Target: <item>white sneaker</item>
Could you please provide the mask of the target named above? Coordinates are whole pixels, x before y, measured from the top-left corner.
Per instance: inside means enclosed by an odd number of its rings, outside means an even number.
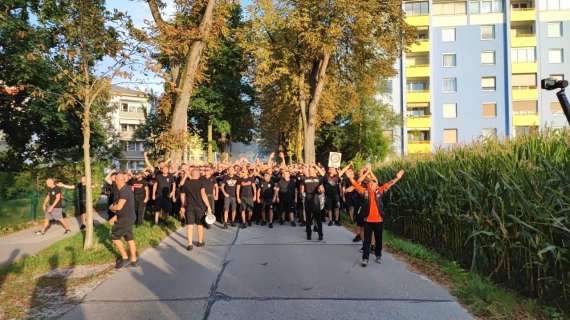
[[[366,267],[368,265],[369,261],[370,260],[364,259],[363,259],[361,263],[362,268],[363,267]]]

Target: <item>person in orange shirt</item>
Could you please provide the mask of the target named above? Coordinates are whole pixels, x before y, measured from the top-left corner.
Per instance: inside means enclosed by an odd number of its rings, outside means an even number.
[[[376,262],[381,263],[382,240],[383,226],[383,211],[382,196],[387,191],[403,177],[404,171],[400,169],[395,178],[380,186],[378,184],[378,180],[368,167],[356,182],[354,179],[354,171],[346,171],[347,177],[356,191],[363,195],[364,199],[364,203],[362,208],[362,212],[364,223],[364,234],[362,264],[363,268],[368,265],[372,235],[374,232],[375,242],[375,248]],[[362,184],[363,180],[367,180],[366,188]]]

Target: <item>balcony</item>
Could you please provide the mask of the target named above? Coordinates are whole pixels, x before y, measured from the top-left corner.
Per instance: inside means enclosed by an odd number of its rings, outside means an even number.
[[[432,151],[431,141],[410,141],[407,146],[407,150],[409,154],[420,154],[431,153]]]
[[[128,112],[120,110],[119,115],[120,119],[131,119],[144,121],[146,117],[144,112]]]
[[[406,77],[411,78],[416,78],[420,77],[429,78],[430,74],[430,66],[428,65],[412,65],[406,67]]]
[[[429,40],[420,40],[415,43],[409,46],[406,51],[409,52],[414,53],[425,52],[429,52],[430,47],[430,43]]]
[[[422,26],[429,26],[429,16],[427,15],[423,16],[410,16],[406,17],[406,23],[412,26],[417,26],[415,27]]]
[[[410,103],[415,103],[430,102],[431,98],[429,90],[425,90],[419,91],[420,90],[416,91],[408,91],[406,97],[407,102]]]
[[[119,133],[119,138],[120,140],[129,141],[133,140],[134,134],[134,132],[132,131],[123,131]]]
[[[536,62],[529,62],[525,63],[512,63],[512,68],[511,66],[512,72],[513,74],[522,73],[537,73],[538,68]]]
[[[534,34],[526,34],[522,35],[511,35],[511,47],[535,47],[537,46],[537,42],[536,35]]]
[[[539,126],[540,121],[539,120],[539,115],[537,114],[514,114],[513,117],[513,125],[516,126]]]
[[[536,12],[535,8],[515,9],[513,8],[511,11],[511,21],[531,21],[536,20]]]
[[[538,89],[530,87],[526,88],[518,88],[514,87],[512,90],[512,100],[517,101],[521,101],[538,100]]]
[[[431,128],[432,120],[431,115],[428,115],[424,116],[408,116],[406,119],[406,125],[408,128],[421,129],[427,129]]]

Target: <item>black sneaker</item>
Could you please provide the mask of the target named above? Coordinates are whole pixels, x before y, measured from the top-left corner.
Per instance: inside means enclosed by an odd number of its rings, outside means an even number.
[[[269,223],[269,228],[273,228],[273,223]]]
[[[265,226],[266,224],[265,220],[264,222],[263,220],[261,223],[261,226]]]
[[[135,268],[139,266],[138,260],[134,261],[130,261],[129,266],[130,267]]]
[[[333,226],[333,221],[331,221],[333,220],[329,221],[328,226]]]
[[[228,227],[227,223],[224,223],[223,227],[224,229],[228,229]]]
[[[291,225],[292,227],[296,227],[296,223],[293,221],[292,220]]]
[[[257,219],[255,222],[256,225],[259,225],[260,223],[259,219],[258,221]]]
[[[358,242],[362,240],[361,239],[360,235],[356,235],[352,241],[354,242]]]
[[[252,222],[250,220],[248,223],[249,228],[250,227],[252,226]]]
[[[195,245],[198,247],[204,247],[205,246],[205,242],[199,242]]]
[[[247,227],[245,223],[241,223],[240,226],[241,229],[245,229]]]
[[[283,225],[284,223],[283,219],[282,221],[281,219],[279,222],[280,225]]]
[[[319,234],[319,241],[322,241],[323,239],[323,234]]]
[[[361,262],[361,266],[364,267],[366,267],[368,265],[369,261],[367,259],[363,259]]]
[[[64,235],[71,233],[71,230],[70,229],[66,229],[64,232]]]
[[[235,221],[232,221],[231,223],[231,227],[236,227],[236,225]]]
[[[80,227],[81,232],[82,231],[86,229],[86,227],[83,223]]]
[[[115,269],[120,269],[129,265],[129,260],[127,259],[119,258],[116,260]]]
[[[193,250],[193,245],[187,245],[186,250],[189,251]]]
[[[335,225],[337,226],[341,226],[341,225],[340,221],[335,221]]]

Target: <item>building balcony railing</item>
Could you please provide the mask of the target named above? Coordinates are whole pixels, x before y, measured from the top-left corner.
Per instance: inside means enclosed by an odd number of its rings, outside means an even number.
[[[414,65],[406,66],[406,77],[429,77],[430,75],[430,66],[427,64],[424,64],[420,65]]]
[[[408,47],[406,51],[409,52],[414,53],[425,52],[429,52],[430,47],[430,43],[429,40],[418,40],[418,41]]]
[[[531,21],[536,20],[536,12],[535,8],[512,8],[511,13],[511,21]]]
[[[432,151],[431,141],[427,140],[428,141],[409,141],[407,145],[407,150],[409,154],[431,153]]]
[[[513,117],[513,125],[516,126],[537,126],[540,124],[539,115],[537,114],[514,114]]]
[[[431,115],[425,115],[423,116],[407,116],[406,121],[406,126],[409,128],[418,128],[427,129],[431,128],[432,123],[432,119]]]
[[[522,34],[516,35],[512,34],[511,37],[511,46],[514,47],[535,47],[537,46],[537,42],[536,35],[534,34]]]
[[[513,75],[519,73],[523,74],[532,73],[537,73],[538,67],[537,63],[536,62],[532,62],[518,63],[514,62],[511,67]]]
[[[513,87],[512,92],[512,96],[513,100],[519,101],[538,100],[538,89],[531,87]]]
[[[421,16],[408,16],[405,18],[406,22],[407,23],[412,26],[417,26],[415,27],[422,26],[429,26],[429,15],[423,15]]]
[[[420,91],[408,91],[406,97],[407,102],[410,103],[423,103],[430,102],[430,98],[431,98],[429,90],[424,90]]]
[[[125,119],[135,119],[140,120],[144,122],[145,118],[145,113],[141,112],[132,112],[120,111],[119,113],[119,117]]]

